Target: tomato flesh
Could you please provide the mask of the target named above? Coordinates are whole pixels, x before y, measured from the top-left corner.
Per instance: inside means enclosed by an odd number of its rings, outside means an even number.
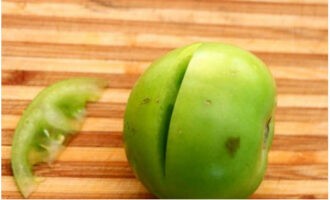
[[[28,197],[31,192],[35,189],[38,184],[38,180],[33,173],[33,165],[43,162],[52,163],[60,152],[61,152],[70,136],[77,132],[80,128],[82,124],[85,112],[85,104],[90,101],[95,101],[100,97],[101,93],[108,83],[105,80],[92,78],[71,78],[54,84],[41,91],[24,112],[16,128],[12,146],[12,153],[11,160],[12,168],[15,180],[18,187],[24,197]]]

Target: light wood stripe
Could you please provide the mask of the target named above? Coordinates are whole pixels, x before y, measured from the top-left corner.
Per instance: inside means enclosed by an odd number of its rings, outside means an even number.
[[[267,197],[271,196],[273,200],[274,199],[325,199],[327,198],[327,194],[276,194],[268,195],[258,194],[254,194],[249,198],[258,199],[267,199]],[[324,187],[326,187],[325,185]]]
[[[58,44],[73,44],[94,45],[103,44],[101,45],[127,46],[131,45],[137,47],[141,47],[174,48],[195,42],[204,41],[217,42],[222,41],[226,43],[236,45],[251,51],[278,52],[285,53],[300,53],[323,54],[327,54],[327,43],[321,40],[303,40],[295,39],[297,40],[288,39],[284,40],[274,39],[265,39],[253,38],[241,39],[234,37],[210,37],[186,36],[184,37],[172,35],[142,33],[130,34],[124,34],[120,31],[112,32],[98,32],[92,31],[88,32],[80,31],[62,31],[60,32],[56,30],[26,30],[22,33],[21,29],[3,28],[2,41],[29,42],[34,42],[45,43],[49,42],[49,38],[52,38],[52,42]]]
[[[281,135],[327,135],[328,131],[327,132],[328,123],[326,122],[281,122],[277,122],[275,126],[275,133]]]
[[[1,5],[6,9],[3,9],[3,14],[29,15],[31,13],[42,16],[83,17],[87,16],[91,19],[112,19],[133,20],[156,21],[177,22],[181,22],[185,23],[189,22],[205,24],[222,25],[258,26],[269,27],[304,27],[322,29],[327,29],[327,17],[311,16],[281,15],[268,14],[250,13],[243,13],[211,11],[196,11],[187,9],[183,10],[177,9],[162,9],[146,8],[118,9],[95,4],[67,4],[64,6],[60,3],[27,3],[23,4],[19,3],[4,1]]]
[[[255,195],[267,195],[288,194],[299,195],[308,194],[313,194],[322,196],[324,199],[327,195],[327,185],[328,187],[327,181],[302,180],[302,181],[283,180],[279,179],[280,180],[266,180],[262,182],[262,183],[255,193]],[[303,188],[305,189],[300,189]]]
[[[320,40],[327,41],[327,30],[320,29],[300,28],[296,27],[293,33],[291,29],[279,27],[266,28],[255,26],[244,27],[236,25],[216,26],[205,24],[184,23],[166,22],[149,22],[136,20],[132,21],[108,19],[90,19],[85,17],[81,18],[71,18],[63,17],[27,15],[23,16],[8,14],[4,14],[2,17],[2,26],[5,28],[20,28],[42,30],[73,31],[115,32],[120,31],[125,34],[135,34],[145,32],[156,34],[165,34],[163,33],[179,36],[190,36],[192,35],[201,37],[205,36],[210,37],[220,36],[224,37],[272,39],[286,39],[290,37],[297,39]]]
[[[57,159],[59,161],[68,161],[77,162],[81,161],[96,162],[127,162],[125,151],[122,147],[74,147],[68,146],[59,156]],[[270,151],[268,155],[268,161],[269,165],[276,164],[299,165],[306,164],[327,164],[328,160],[328,153],[326,150],[314,151],[282,151],[279,150],[275,151]],[[10,159],[11,146],[2,146],[2,159]]]
[[[222,0],[223,2],[227,2],[246,3],[244,2],[251,3],[273,3],[290,4],[294,4],[290,6],[294,6],[295,4],[299,4],[303,5],[308,4],[315,5],[319,4],[323,4],[327,5],[328,1],[326,0]],[[49,0],[49,2],[68,3],[81,3],[84,1],[82,0],[73,0],[69,2],[65,0]],[[30,2],[46,2],[43,0],[27,0]],[[17,2],[25,2],[25,0],[8,0],[6,1]],[[191,2],[195,2],[192,0],[182,0],[188,3]],[[209,1],[217,3],[217,0],[211,0]],[[173,1],[177,1],[176,0],[172,0]],[[143,0],[140,1],[144,2]],[[171,2],[171,0],[170,0],[169,2]]]
[[[79,199],[83,198],[85,199],[121,199],[119,198],[126,199],[135,199],[139,198],[144,199],[155,198],[154,196],[149,193],[140,193],[140,191],[135,191],[137,192],[133,194],[129,194],[123,193],[125,194],[119,193],[83,193],[83,197],[82,197],[81,193],[62,193],[59,191],[55,193],[44,192],[40,192],[32,194],[29,198],[44,199],[55,199],[53,198],[62,199]],[[21,194],[17,191],[13,192],[14,191],[4,191],[2,195],[3,198],[14,199],[20,199],[22,198]]]
[[[3,56],[2,61],[2,70],[16,70],[33,71],[56,72],[66,73],[70,72],[106,74],[106,73],[121,74],[142,74],[150,64],[150,62],[140,61],[112,60],[96,60],[92,59],[88,60],[75,59],[55,58],[24,57]],[[325,59],[323,63],[311,63],[311,67],[307,66],[303,66],[298,63],[290,63],[283,66],[273,64],[269,65],[271,71],[275,78],[302,80],[327,80],[328,76],[327,62]]]
[[[2,69],[7,70],[18,70],[35,71],[56,72],[69,72],[92,73],[105,73],[128,74],[133,74],[142,73],[150,64],[150,62],[144,61],[111,60],[113,59],[101,60],[90,59],[88,60],[75,59],[63,58],[43,58],[33,57],[3,56],[2,63]],[[326,68],[322,67],[322,71],[316,72],[319,76],[323,75]]]
[[[95,178],[120,178],[124,179],[131,178],[135,178],[131,168],[127,162],[85,162],[57,161],[51,165],[45,164],[40,164],[34,167],[34,171],[37,176],[48,177],[60,177]],[[285,165],[269,165],[266,172],[265,179],[268,180],[276,180],[280,179],[295,180],[304,180],[308,179],[313,180],[327,180],[327,164],[312,165],[294,165],[292,166],[283,164]],[[2,161],[2,176],[13,176],[11,168],[10,160],[4,159]]]
[[[304,107],[327,108],[328,104],[328,96],[326,95],[290,95],[284,94],[286,95],[281,95],[279,94],[277,98],[278,99],[277,104],[280,107]]]
[[[292,165],[309,164],[313,165],[318,164],[327,164],[328,162],[328,153],[327,149],[322,151],[270,151],[268,155],[269,155],[269,164],[285,164]]]
[[[326,65],[321,65],[321,67],[316,66],[314,67],[306,67],[302,66],[298,68],[296,68],[289,66],[272,66],[271,64],[270,68],[272,73],[275,78],[283,78],[301,80],[327,80],[328,69],[323,67]]]
[[[116,194],[108,193],[100,194],[90,193],[82,194],[85,196],[82,198],[91,199],[116,199],[120,198],[125,199],[131,199],[129,198],[135,199],[139,198],[143,199],[156,198],[150,194],[142,194],[138,193],[139,191],[135,194],[122,194],[114,193]],[[56,192],[56,194],[54,193],[48,193],[38,192],[40,193],[35,193],[29,198],[44,199],[50,199],[54,198],[63,199],[82,199],[81,194],[77,193],[70,193],[72,194],[66,193]],[[22,197],[20,193],[18,191],[14,192],[9,191],[5,191],[2,196],[3,198],[14,199],[21,199]]]
[[[279,107],[276,109],[275,118],[276,122],[280,121],[293,122],[324,122],[328,121],[328,108],[313,108],[291,107]],[[115,118],[123,118],[126,105],[125,103],[106,103],[97,102],[93,103],[87,103],[87,117]],[[4,99],[2,102],[2,114],[17,115],[21,115],[31,101],[29,100],[8,100]]]
[[[78,162],[82,161],[89,162],[127,162],[127,159],[125,154],[125,150],[121,147],[74,147],[68,146],[59,156],[56,160],[59,161],[65,161]],[[10,159],[11,151],[11,147],[9,146],[2,146],[2,159]],[[315,152],[315,154],[319,153],[320,152]]]
[[[40,183],[39,187],[36,190],[36,192],[44,192],[55,193],[59,191],[62,193],[81,193],[79,194],[86,193],[106,193],[125,194],[129,194],[142,193],[146,194],[148,193],[141,183],[136,179],[126,179],[114,178],[110,179],[100,178],[68,178],[56,177],[52,177]],[[2,178],[2,184],[5,188],[6,191],[17,191],[15,183],[13,181],[12,177],[4,176]],[[65,185],[62,184],[65,183]]]
[[[265,179],[268,180],[308,180],[327,180],[328,178],[328,168],[327,164],[322,164],[320,165],[296,165],[292,166],[288,165],[269,165],[266,172]]]
[[[327,108],[328,99],[327,95],[303,95],[279,94],[277,98],[278,103],[277,103],[279,107],[299,107],[308,108],[312,107],[319,108]],[[22,85],[18,86],[6,85],[2,87],[2,99],[9,100],[31,100],[45,87],[35,86],[24,86]],[[125,103],[126,103],[129,96],[130,90],[128,89],[115,89],[109,88],[111,89],[106,89],[99,102]]]
[[[105,147],[74,147],[68,146],[59,156],[56,160],[61,161],[67,161],[78,162],[82,161],[91,162],[127,162],[127,160],[124,149],[121,147],[111,147],[113,148]],[[11,147],[9,146],[2,146],[2,159],[10,159],[11,151]]]
[[[61,191],[60,195],[68,194],[69,197],[71,193],[90,194],[95,194],[96,197],[99,194],[111,194],[115,193],[124,194],[131,194],[140,193],[146,194],[148,193],[144,187],[135,179],[116,179],[88,178],[77,178],[55,177],[50,177],[41,183],[36,192],[45,192],[52,194],[56,197],[59,190]],[[261,195],[282,194],[282,195],[289,194],[300,195],[309,194],[322,195],[325,197],[327,194],[327,181],[323,180],[303,180],[299,181],[285,180],[264,180],[256,192],[255,195],[263,194]],[[12,177],[4,176],[2,179],[2,185],[6,185],[6,191],[16,191],[16,187]],[[63,183],[67,183],[64,188]],[[304,187],[304,190],[299,189]]]
[[[302,4],[307,4],[312,3],[310,4],[317,3],[322,4],[326,4],[329,2],[326,0],[245,0],[243,1],[252,2],[266,2],[271,3],[276,2],[281,3],[285,3]],[[242,0],[227,0],[230,1],[239,2]]]
[[[45,87],[31,86],[24,86],[20,85],[22,86],[3,86],[2,89],[2,99],[13,100],[17,99],[24,100],[31,100]],[[107,88],[103,93],[101,97],[98,101],[99,102],[123,103],[127,102],[130,90],[128,89],[117,89]]]
[[[276,123],[275,130],[276,134],[283,135],[327,135],[327,122],[286,122],[280,121]],[[108,131],[117,132],[122,130],[123,126],[123,119],[119,118],[100,118],[88,117],[84,122],[81,131]],[[20,117],[19,115],[12,115],[2,114],[2,129],[14,129],[19,121]]]

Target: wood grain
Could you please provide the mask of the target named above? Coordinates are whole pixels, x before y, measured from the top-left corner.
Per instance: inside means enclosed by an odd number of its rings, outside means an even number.
[[[319,29],[327,29],[327,16],[311,16],[288,14],[284,15],[280,15],[264,13],[240,13],[229,11],[209,11],[189,9],[184,9],[162,8],[158,9],[152,8],[140,8],[136,7],[132,8],[123,8],[119,9],[103,3],[98,3],[101,1],[81,1],[81,3],[70,3],[63,6],[61,2],[23,2],[16,2],[4,1],[3,4],[6,8],[3,12],[5,14],[10,14],[25,15],[32,13],[42,16],[54,16],[77,17],[83,17],[87,16],[92,19],[113,19],[136,20],[150,21],[157,22],[159,21],[185,23],[190,22],[200,24],[225,25],[258,26],[267,27],[292,27],[292,25],[303,28],[307,27]]]
[[[84,45],[96,45],[100,43],[104,46],[125,46],[134,45],[135,47],[170,48],[200,41],[227,41],[227,43],[239,43],[244,46],[248,46],[250,51],[255,51],[291,53],[299,53],[304,54],[308,53],[323,54],[327,54],[327,44],[325,44],[321,41],[317,40],[298,40],[284,39],[280,40],[274,39],[245,38],[227,37],[223,37],[215,36],[211,37],[203,36],[204,37],[196,36],[185,36],[183,39],[181,36],[161,34],[139,33],[123,35],[120,31],[105,32],[95,33],[95,31],[81,31],[83,30],[75,31],[63,31],[59,32],[56,30],[27,30],[23,32],[19,29],[8,28],[3,28],[4,32],[2,35],[3,39],[7,42],[16,42],[18,41],[23,43],[36,42],[43,44],[49,42],[49,38],[53,38],[54,44],[71,44],[75,45],[84,43]],[[159,42],[154,42],[159,40]]]
[[[170,50],[179,46],[198,41],[217,41],[234,44],[251,51],[263,60],[269,67],[276,80],[278,94],[277,101],[278,107],[275,114],[275,134],[266,175],[263,182],[251,198],[327,198],[328,194],[328,15],[328,2],[324,0],[213,0],[206,1],[186,0],[70,0],[4,0],[2,4],[2,136],[1,152],[2,156],[2,198],[22,198],[13,181],[10,163],[11,144],[16,125],[23,111],[40,90],[57,81],[71,77],[101,77],[109,80],[109,86],[99,102],[87,105],[87,117],[81,131],[69,141],[67,149],[62,152],[56,162],[52,165],[42,164],[35,166],[36,174],[46,178],[31,198],[73,198],[77,199],[96,198],[154,198],[134,176],[125,156],[122,138],[122,125],[125,108],[128,96],[135,82],[153,60]]]
[[[327,131],[325,130],[327,127],[327,122],[287,122],[283,122],[279,121],[276,125],[275,130],[278,135],[320,135],[324,136],[327,135]],[[93,117],[89,117],[85,120],[81,130],[84,131],[101,131],[105,130],[118,132],[122,130],[123,126],[123,118],[109,118]],[[19,121],[20,117],[19,115],[2,115],[2,129],[14,129]]]
[[[295,107],[281,107],[276,110],[276,116],[275,114],[276,121],[280,121],[287,122],[289,121],[294,122],[326,122],[327,120],[328,108],[317,108]],[[126,104],[122,103],[100,102],[95,103],[91,103],[87,105],[87,117],[118,118],[122,118],[124,114]],[[31,102],[28,100],[11,100],[3,99],[3,105],[2,110],[3,114],[16,115],[21,115],[23,111],[28,105]]]
[[[112,59],[85,59],[63,58],[47,58],[35,57],[9,56],[3,56],[3,69],[9,70],[30,71],[59,72],[77,72],[86,74],[91,73],[103,74],[107,73],[122,74],[141,74],[151,62],[145,61],[139,61]],[[327,76],[328,70],[326,65],[327,61],[327,57],[318,57],[314,58],[310,57],[307,59],[301,60],[304,58],[288,59],[288,55],[278,57],[278,60],[274,59],[270,60],[271,57],[264,56],[263,60],[267,59],[267,63],[275,78],[280,79],[307,80],[327,80]],[[313,68],[313,73],[310,73],[311,68]],[[281,60],[285,60],[286,62],[280,62]]]
[[[156,34],[171,34],[181,36],[191,35],[212,37],[217,36],[241,38],[282,39],[287,39],[288,34],[293,34],[299,36],[300,39],[308,39],[310,40],[327,39],[327,30],[306,28],[295,28],[294,34],[290,29],[281,27],[265,29],[265,28],[256,26],[248,27],[243,27],[239,25],[235,26],[230,24],[225,26],[216,26],[205,24],[199,24],[188,22],[183,24],[174,22],[150,22],[134,20],[132,21],[116,19],[90,19],[85,17],[77,18],[69,18],[58,16],[43,16],[43,17],[31,15],[19,16],[21,15],[3,14],[3,27],[8,28],[24,28],[30,30],[48,30],[71,31],[94,31],[101,32],[120,31],[126,34],[135,34],[145,32]]]
[[[40,86],[46,86],[52,83],[71,77],[98,77],[110,80],[109,85],[112,88],[126,88],[130,89],[133,87],[139,76],[138,74],[130,74],[104,73],[102,74],[89,72],[91,73],[71,72],[73,73],[61,72],[34,71],[16,70],[2,70],[2,84],[9,85],[17,85]],[[327,93],[326,80],[295,80],[284,78],[278,78],[276,83],[277,85],[278,93],[283,94],[309,94],[326,95]],[[307,85],[304,87],[299,87],[302,85]]]

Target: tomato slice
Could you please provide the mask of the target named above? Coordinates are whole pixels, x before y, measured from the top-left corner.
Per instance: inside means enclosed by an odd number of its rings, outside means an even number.
[[[54,84],[41,91],[24,112],[16,128],[13,141],[12,148],[11,162],[15,181],[19,189],[24,197],[28,197],[31,192],[35,189],[38,184],[38,180],[33,173],[33,165],[43,162],[51,163],[57,156],[64,147],[69,138],[80,129],[85,115],[85,106],[87,102],[98,100],[103,90],[108,84],[106,80],[93,78],[71,78]]]

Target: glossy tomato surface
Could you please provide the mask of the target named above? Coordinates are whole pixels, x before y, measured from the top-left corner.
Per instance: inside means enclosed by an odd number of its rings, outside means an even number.
[[[217,43],[196,43],[172,51],[155,61],[140,78],[131,92],[126,110],[124,124],[124,139],[127,157],[136,175],[147,188],[158,197],[165,198],[246,198],[254,192],[262,181],[267,166],[267,154],[271,145],[274,129],[274,112],[276,104],[276,89],[275,82],[270,72],[263,62],[251,53],[234,46]]]

